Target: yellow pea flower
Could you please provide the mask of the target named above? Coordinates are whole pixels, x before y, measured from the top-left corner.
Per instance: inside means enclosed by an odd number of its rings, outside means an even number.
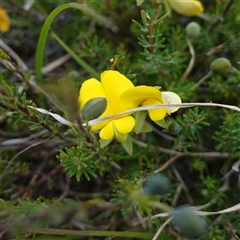
[[[1,32],[5,32],[9,30],[10,24],[10,19],[7,13],[4,8],[0,7],[0,30]]]
[[[107,107],[100,117],[117,114],[136,107],[157,104],[177,104],[181,103],[180,97],[176,94],[172,92],[161,92],[156,87],[142,86],[134,86],[131,81],[117,71],[109,70],[101,73],[101,82],[93,78],[85,81],[82,85],[79,95],[79,99],[80,111],[88,101],[95,98],[105,98],[107,102]],[[115,137],[120,142],[125,142],[129,133],[132,131],[135,125],[135,119],[130,114],[126,114],[122,116],[107,120],[92,126],[90,130],[100,130],[99,137],[104,140],[110,140]],[[150,118],[154,121],[162,120],[165,116],[178,110],[178,108],[166,108],[160,109],[148,110]]]
[[[94,98],[102,97],[107,99],[107,105],[106,109],[100,117],[116,114],[130,109],[132,105],[130,105],[126,102],[124,103],[120,101],[120,95],[128,89],[134,88],[132,82],[123,75],[116,71],[110,70],[103,72],[100,77],[101,78],[101,82],[96,79],[92,78],[84,82],[80,90],[79,96],[79,100],[80,110],[82,109],[85,103]],[[135,121],[133,117],[129,116],[130,114],[104,121],[100,123],[96,124],[91,127],[91,130],[101,130],[99,134],[101,139],[108,140],[112,139],[115,135],[114,130],[116,129],[121,134],[126,135],[131,132],[135,125]]]
[[[128,102],[129,106],[130,104],[132,109],[133,108],[137,106],[145,106],[157,104],[178,104],[182,103],[180,97],[176,94],[172,92],[160,92],[160,90],[155,87],[151,87],[142,85],[144,86],[138,86],[132,89],[127,90],[121,95],[120,99],[124,102]],[[149,115],[150,117],[153,121],[157,121],[161,120],[168,114],[170,114],[178,110],[178,108],[162,108],[158,109],[148,110]]]
[[[167,0],[167,5],[176,12],[182,15],[191,17],[192,16],[196,16],[204,11],[204,8],[202,4],[199,0]]]

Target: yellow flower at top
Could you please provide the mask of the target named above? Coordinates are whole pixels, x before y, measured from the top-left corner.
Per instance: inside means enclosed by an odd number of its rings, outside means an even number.
[[[82,85],[79,95],[79,99],[80,111],[88,101],[95,98],[105,98],[107,102],[106,110],[102,113],[101,117],[117,114],[140,106],[144,106],[156,104],[177,104],[182,102],[178,95],[172,92],[160,92],[160,90],[155,87],[143,86],[139,86],[135,87],[129,79],[117,71],[111,70],[102,72],[101,77],[101,82],[93,78],[85,81]],[[124,114],[126,115],[116,117],[91,126],[91,130],[100,130],[99,137],[104,140],[110,140],[115,137],[117,140],[123,142],[127,140],[128,133],[132,131],[135,125],[135,119],[129,114]],[[154,121],[162,120],[166,115],[178,110],[178,108],[159,108],[161,109],[148,110],[150,118]]]
[[[144,86],[138,86],[134,88],[126,90],[121,96],[120,98],[122,102],[124,102],[128,103],[130,108],[134,108],[138,106],[145,106],[159,104],[177,104],[181,103],[181,101],[180,97],[176,94],[172,92],[160,92],[160,90],[159,89],[155,87],[151,87],[143,85]],[[162,108],[158,109],[148,110],[151,120],[156,121],[162,120],[166,115],[174,112],[178,110],[178,108]]]
[[[191,17],[192,16],[196,16],[204,11],[204,8],[202,4],[199,0],[167,0],[167,3],[171,9],[172,9],[176,12],[182,15]]]
[[[1,32],[5,32],[9,30],[10,24],[10,19],[7,13],[4,8],[0,7],[0,30]]]

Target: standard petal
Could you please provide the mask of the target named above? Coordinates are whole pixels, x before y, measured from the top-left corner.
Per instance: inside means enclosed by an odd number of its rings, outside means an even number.
[[[102,86],[102,85],[97,79],[91,78],[91,79],[84,81],[80,89],[79,96],[79,101],[80,109],[82,109],[83,105],[88,101],[93,98],[102,97],[107,98],[107,97]]]
[[[162,120],[166,115],[167,111],[165,108],[159,108],[161,109],[148,110],[150,118],[154,121]],[[144,106],[152,105],[157,104],[163,104],[156,99],[154,98],[149,98],[145,100],[142,104]]]
[[[112,126],[113,122],[112,120],[111,122],[110,122],[104,127],[102,129],[99,134],[100,138],[104,140],[109,140],[113,138],[114,137],[113,124]]]
[[[84,104],[90,100],[91,99],[101,97],[106,98],[107,102],[107,107],[106,109],[100,117],[102,117],[114,114],[114,112],[109,103],[109,101],[105,92],[102,86],[102,84],[96,79],[92,78],[90,79],[85,81],[82,85],[79,93],[79,97],[78,101],[79,101],[80,110],[83,108]],[[98,130],[105,126],[105,125],[111,121],[112,120],[106,120],[106,121],[96,124],[91,127],[92,130]]]
[[[129,116],[126,117],[114,120],[114,123],[119,133],[124,134],[130,133],[133,129],[135,125],[135,121],[133,117]]]
[[[137,86],[137,87],[130,89],[126,90],[120,97],[120,100],[129,106],[129,109],[138,107],[140,105],[148,98],[155,98],[157,101],[158,99],[158,104],[161,103],[163,103],[162,95],[160,91],[156,88],[155,87],[143,86]]]
[[[200,13],[204,11],[204,8],[201,2],[197,0],[168,0],[168,2],[171,8],[178,13],[185,16],[196,16]]]
[[[105,71],[101,74],[101,78],[102,86],[104,90],[110,105],[114,113],[119,113],[121,112],[129,109],[129,105],[125,103],[122,103],[120,99],[120,95],[127,90],[130,89],[134,88],[134,86],[132,82],[127,78],[123,75],[117,71],[111,70],[107,70],[109,71]]]
[[[166,104],[181,104],[181,102],[182,102],[180,97],[176,94],[172,92],[162,92],[162,97],[165,105]],[[167,108],[169,113],[171,113],[175,112],[180,108]]]

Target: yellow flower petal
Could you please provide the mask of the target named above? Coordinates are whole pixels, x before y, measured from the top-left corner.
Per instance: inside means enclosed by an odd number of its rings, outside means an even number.
[[[0,7],[0,30],[1,32],[5,32],[9,30],[10,26],[10,19],[7,13],[4,8]]]
[[[117,130],[120,134],[126,134],[130,133],[133,129],[135,125],[135,121],[133,117],[129,116],[121,118],[113,120],[104,127],[103,126],[102,130],[101,130],[99,135],[101,139],[108,140],[112,139],[114,137],[114,133],[113,124],[114,124]]]
[[[113,120],[113,124],[114,138],[120,143],[122,143],[126,141],[128,137],[128,134],[123,134],[118,131],[114,123],[114,122]]]
[[[87,80],[84,82],[83,83],[81,89],[80,88],[79,98],[80,110],[86,102],[93,98],[102,97],[107,98],[107,97],[101,84],[97,79],[92,78],[88,80]]]
[[[164,108],[159,108],[161,109],[148,110],[150,118],[154,121],[162,120],[166,115],[167,114],[167,110]],[[148,98],[141,104],[144,106],[152,105],[156,104],[160,104],[162,103],[157,100],[158,99],[152,98]]]
[[[125,104],[121,102],[119,98],[121,94],[125,91],[130,88],[134,88],[134,86],[130,80],[117,71],[110,70],[104,71],[101,75],[101,82],[96,79],[92,78],[84,82],[80,90],[79,96],[79,100],[80,110],[81,110],[84,104],[88,101],[93,98],[102,97],[106,98],[107,102],[107,107],[103,114],[99,117],[102,117],[119,113],[129,109],[129,104]],[[108,124],[113,119],[110,119],[94,125],[90,128],[93,130],[99,130]]]
[[[102,128],[99,134],[100,138],[104,140],[109,140],[113,138],[114,136],[113,125],[112,127],[113,121],[111,121],[111,122],[106,125],[106,126]]]
[[[119,119],[117,119],[113,121],[119,133],[124,134],[130,133],[133,129],[135,125],[135,121],[133,117],[129,116]]]
[[[155,87],[143,86],[138,86],[134,88],[126,90],[120,97],[121,101],[124,102],[129,105],[129,109],[139,107],[137,106],[142,105],[143,101],[144,101],[148,98],[155,98],[158,100],[158,104],[164,103],[163,102],[162,95],[160,91],[156,88]]]
[[[166,104],[180,104],[182,102],[180,97],[176,94],[172,92],[162,92],[162,97],[165,105]],[[180,108],[167,108],[168,112],[171,113],[175,112]]]
[[[201,2],[197,0],[168,0],[169,5],[173,10],[182,15],[187,16],[196,16],[200,13],[204,11],[204,8]]]
[[[139,86],[132,89],[127,90],[121,95],[120,99],[130,105],[132,109],[141,105],[144,106],[156,104],[163,104],[164,102],[162,98],[162,93],[155,87],[143,86]],[[160,120],[164,118],[165,117],[167,112],[166,109],[157,109],[155,110],[148,110],[150,118],[154,121]]]
[[[120,95],[128,89],[130,89],[134,88],[134,86],[130,80],[128,79],[123,75],[117,71],[111,70],[107,70],[109,71],[105,71],[101,74],[101,78],[102,86],[104,90],[108,100],[109,106],[110,104],[113,111],[113,114],[119,113],[121,112],[129,109],[129,106],[122,103],[120,99]]]
[[[80,110],[83,108],[84,104],[90,100],[91,99],[99,97],[104,97],[108,101],[106,94],[102,86],[102,84],[96,79],[92,78],[88,80],[87,80],[83,83],[81,88],[80,90],[79,97],[78,101],[79,101]],[[105,126],[105,125],[111,121],[112,120],[107,120],[105,121],[100,123],[93,126],[92,127],[91,129],[94,130],[98,130]],[[111,105],[107,104],[107,107],[103,114],[99,117],[101,117],[114,114],[112,107],[111,109]]]

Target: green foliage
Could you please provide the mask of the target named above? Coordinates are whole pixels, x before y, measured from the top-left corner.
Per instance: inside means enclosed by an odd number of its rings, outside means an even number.
[[[207,200],[208,198],[209,202],[214,196],[220,187],[220,185],[219,181],[217,181],[214,177],[208,176],[203,179],[202,183],[200,183],[200,187],[202,195],[204,195]],[[220,197],[219,200],[220,202]]]
[[[240,151],[240,115],[235,113],[227,112],[225,112],[225,115],[223,123],[219,128],[219,129],[220,130],[215,133],[215,139],[219,142],[217,146],[216,145],[216,149],[222,152],[226,152],[234,154]]]
[[[25,1],[3,1],[2,5],[7,11],[11,20],[11,30],[2,34],[1,42],[0,107],[0,193],[1,237],[5,239],[102,239],[114,237],[118,239],[154,239],[173,240],[182,236],[195,237],[188,227],[184,225],[189,219],[201,236],[200,240],[229,240],[240,236],[239,211],[218,215],[204,215],[204,220],[190,210],[184,211],[165,226],[166,220],[185,204],[193,206],[206,205],[201,211],[216,212],[238,204],[240,200],[238,181],[239,173],[231,167],[240,158],[240,115],[238,111],[216,107],[199,107],[183,108],[155,124],[147,116],[147,112],[134,113],[139,122],[131,134],[122,136],[115,130],[119,142],[99,140],[98,132],[92,131],[80,116],[77,100],[80,86],[86,79],[97,78],[107,69],[117,70],[128,77],[135,85],[159,86],[161,91],[173,91],[181,97],[183,103],[218,103],[240,108],[239,33],[239,3],[235,1],[202,1],[205,9],[203,17],[188,18],[174,13],[169,17],[162,1],[155,0],[143,1],[130,0],[126,1],[76,1],[70,4],[68,0],[45,1],[35,1],[28,11],[24,7]],[[82,113],[88,120],[100,116],[107,103],[99,101],[88,104]],[[200,28],[194,38],[187,39],[186,27],[193,20]],[[227,70],[215,65],[215,74],[207,75],[218,58],[226,60]],[[164,171],[164,179],[156,175]],[[208,227],[203,235],[205,220]],[[160,228],[159,237],[155,235]]]
[[[208,113],[204,111],[199,112],[199,110],[197,107],[192,110],[188,110],[181,118],[178,118],[179,125],[181,130],[179,135],[178,136],[175,140],[176,147],[178,150],[187,151],[188,148],[192,146],[193,142],[197,140],[200,133],[203,128],[207,129],[207,128],[211,124],[207,121]]]
[[[140,183],[135,180],[136,181],[131,181],[123,179],[119,179],[117,184],[120,184],[120,190],[119,187],[115,185],[114,188],[116,188],[116,193],[114,194],[114,198],[111,199],[111,201],[121,203],[122,205],[122,213],[125,218],[128,218],[136,209],[140,216],[147,216],[149,221],[151,222],[151,213],[153,209],[154,208],[161,209],[166,211],[170,211],[171,207],[167,206],[166,204],[162,203],[159,202],[159,196],[149,194],[144,192]]]
[[[59,155],[56,156],[60,161],[62,165],[68,172],[69,177],[77,176],[76,177],[77,181],[80,181],[82,174],[86,177],[87,180],[91,180],[89,174],[94,177],[98,176],[94,173],[97,171],[102,172],[103,170],[103,161],[106,159],[103,156],[104,153],[95,152],[92,149],[81,142],[78,142],[77,147],[65,148],[65,151],[61,150],[60,151]]]
[[[157,10],[157,11],[153,20],[152,19],[143,9],[141,12],[141,16],[143,25],[134,20],[133,21],[134,24],[143,32],[138,39],[140,41],[138,42],[144,49],[143,53],[142,54],[144,58],[144,69],[148,69],[148,73],[155,74],[157,73],[162,74],[166,74],[162,69],[161,63],[166,59],[166,56],[163,51],[162,54],[160,51],[166,47],[163,43],[166,39],[162,37],[161,27],[163,23],[163,20],[167,17],[167,13],[161,17],[160,18],[161,10],[160,6]],[[154,64],[155,66],[151,65]]]

